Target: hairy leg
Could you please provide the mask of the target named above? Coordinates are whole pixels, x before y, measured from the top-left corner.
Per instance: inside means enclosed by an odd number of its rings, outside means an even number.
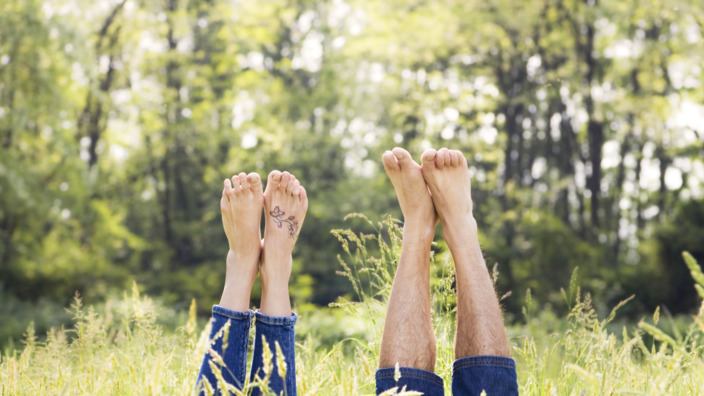
[[[295,177],[287,172],[272,171],[269,176],[264,196],[265,226],[261,265],[262,293],[260,308],[261,313],[272,316],[291,316],[291,309],[288,288],[288,284],[292,267],[292,252],[307,211],[308,203],[306,192]]]
[[[471,184],[466,159],[460,151],[443,149],[437,151],[430,149],[422,154],[422,172],[431,194],[434,205],[442,223],[443,236],[449,247],[455,262],[457,282],[457,327],[455,345],[455,358],[483,355],[510,356],[510,350],[497,297],[479,246],[476,221],[472,214]]]
[[[431,320],[431,306],[429,282],[430,248],[434,236],[435,220],[435,210],[418,164],[414,162],[408,152],[398,147],[392,151],[385,152],[382,158],[385,169],[395,189],[404,217],[404,227],[401,254],[390,297],[382,338],[379,368],[399,366],[434,371],[436,352],[435,338]]]
[[[219,305],[225,308],[237,311],[248,311],[251,289],[257,274],[261,248],[261,237],[260,224],[263,202],[262,184],[259,175],[255,173],[246,174],[241,173],[225,181],[220,205],[223,225],[229,244],[229,250],[226,261],[227,266],[224,290]]]

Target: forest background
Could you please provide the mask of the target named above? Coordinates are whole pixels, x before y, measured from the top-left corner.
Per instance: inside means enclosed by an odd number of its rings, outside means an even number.
[[[263,1],[7,0],[0,2],[0,348],[12,346],[32,320],[40,334],[71,319],[65,310],[77,290],[89,305],[128,289],[134,279],[147,294],[180,311],[195,297],[200,316],[207,317],[221,290],[227,245],[217,210],[223,179],[243,170],[265,176],[271,169],[291,170],[307,188],[311,206],[296,249],[291,291],[295,306],[311,309],[354,294],[349,281],[338,275],[340,243],[330,230],[345,228],[372,233],[369,223],[348,214],[359,212],[377,222],[386,214],[401,218],[395,196],[380,163],[381,152],[397,145],[407,148],[416,158],[428,147],[460,148],[468,157],[481,242],[489,266],[499,269],[498,290],[509,323],[520,314],[527,292],[547,310],[566,313],[560,292],[577,266],[581,288],[591,293],[598,312],[605,313],[621,299],[636,295],[619,313],[633,319],[660,306],[672,314],[694,312],[697,302],[691,278],[680,254],[685,250],[704,263],[704,88],[702,84],[704,3],[693,0],[535,0],[459,1],[281,0]],[[259,289],[255,288],[251,304],[257,305]],[[435,251],[447,251],[439,238]]]

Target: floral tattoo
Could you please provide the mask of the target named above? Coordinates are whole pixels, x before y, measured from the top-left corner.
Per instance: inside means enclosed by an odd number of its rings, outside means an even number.
[[[285,218],[285,212],[280,210],[279,206],[276,206],[274,210],[268,213],[273,217],[276,224],[278,228],[282,228],[282,226],[285,222],[288,225],[289,235],[291,238],[295,238],[298,230],[298,222],[295,218],[295,216],[290,216],[287,218]]]

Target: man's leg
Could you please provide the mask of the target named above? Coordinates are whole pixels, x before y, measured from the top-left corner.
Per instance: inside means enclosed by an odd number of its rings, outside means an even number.
[[[220,386],[221,393],[227,393],[218,379],[220,377],[229,384],[241,390],[245,380],[247,346],[250,323],[253,313],[248,309],[252,285],[257,274],[261,248],[260,222],[263,203],[262,187],[260,177],[255,173],[246,174],[241,173],[225,181],[220,204],[223,225],[229,244],[229,250],[226,261],[226,277],[220,304],[213,307],[213,314],[209,350],[205,355],[198,378],[197,387],[199,393],[205,393],[203,387],[208,386],[215,391]],[[216,366],[215,373],[211,368],[211,363]],[[228,340],[227,345],[223,343],[224,339]]]
[[[264,195],[265,229],[261,261],[262,294],[260,308],[256,315],[256,323],[254,352],[251,371],[251,379],[264,378],[270,374],[268,386],[277,394],[296,395],[295,356],[294,325],[298,317],[292,313],[289,296],[288,284],[292,268],[292,252],[308,207],[306,191],[295,177],[287,172],[272,171],[269,177]],[[271,364],[263,360],[267,346],[271,353],[272,359]],[[259,390],[254,390],[255,395],[260,394]],[[277,343],[280,349],[281,356],[277,350]],[[279,363],[285,362],[285,367]]]
[[[453,377],[453,391],[457,394],[478,394],[484,389],[489,394],[504,394],[517,392],[514,361],[510,358],[510,350],[497,297],[479,246],[476,221],[472,214],[471,184],[466,160],[460,151],[443,149],[438,151],[428,150],[422,154],[422,172],[432,196],[433,203],[442,223],[443,237],[447,243],[455,262],[457,297],[457,326],[455,344],[455,361]]]
[[[385,169],[395,189],[404,218],[402,250],[389,301],[381,344],[379,368],[377,372],[377,394],[398,385],[401,389],[405,385],[408,390],[424,391],[425,394],[443,394],[442,380],[433,373],[435,365],[436,351],[435,339],[431,319],[431,303],[429,285],[430,248],[433,239],[436,220],[433,205],[422,175],[420,166],[414,162],[407,151],[396,147],[393,151],[386,151],[382,158]],[[396,364],[400,365],[401,378],[397,383],[394,378]],[[432,383],[430,387],[422,387],[417,381]]]

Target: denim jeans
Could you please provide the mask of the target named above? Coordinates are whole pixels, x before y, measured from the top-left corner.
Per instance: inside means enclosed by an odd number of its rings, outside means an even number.
[[[251,382],[258,378],[265,379],[269,375],[268,386],[274,393],[292,396],[296,396],[294,327],[298,316],[294,313],[289,317],[275,317],[252,311],[242,312],[234,311],[215,305],[212,311],[212,326],[208,344],[212,351],[208,350],[205,354],[197,380],[196,389],[199,395],[205,395],[206,381],[216,394],[231,394],[218,386],[220,374],[224,381],[237,389],[242,389],[245,383],[249,330],[253,317],[255,320],[255,337],[250,378]],[[272,357],[269,362],[264,362],[264,339]],[[285,379],[280,376],[284,372],[279,370],[279,359],[286,363]],[[252,394],[261,395],[260,388],[254,388]],[[277,342],[283,356],[278,356]],[[211,364],[216,367],[216,372],[212,371]]]
[[[461,396],[470,395],[480,395],[484,390],[487,396],[500,395],[518,395],[518,386],[514,360],[510,358],[494,356],[474,356],[459,359],[454,362],[451,388],[453,395]],[[403,367],[399,369],[400,378],[396,381],[397,374],[395,368],[383,368],[376,371],[376,391],[377,395],[392,388],[397,387],[397,391],[405,390],[422,392],[425,396],[444,396],[444,387],[442,378],[433,373],[421,369]]]

